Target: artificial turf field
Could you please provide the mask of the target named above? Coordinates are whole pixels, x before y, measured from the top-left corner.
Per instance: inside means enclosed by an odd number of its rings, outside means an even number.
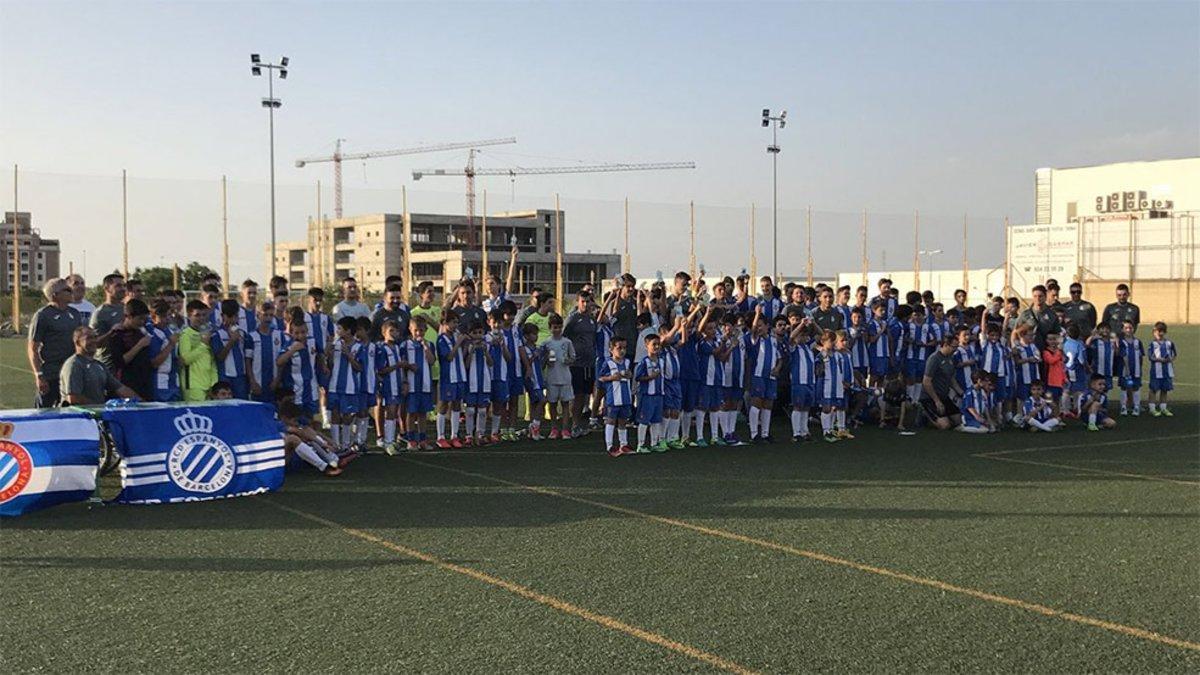
[[[1173,329],[1181,354],[1173,418],[1120,418],[1117,431],[1086,434],[1077,423],[1051,436],[1014,431],[983,437],[924,431],[911,438],[869,428],[851,442],[689,450],[613,460],[602,454],[596,436],[576,441],[510,444],[497,449],[361,458],[337,479],[292,473],[279,494],[214,503],[147,507],[69,505],[0,523],[0,574],[5,592],[0,670],[248,671],[252,670],[589,671],[706,670],[757,671],[1200,671],[1200,330]],[[30,393],[19,341],[0,342],[0,403],[26,406]]]

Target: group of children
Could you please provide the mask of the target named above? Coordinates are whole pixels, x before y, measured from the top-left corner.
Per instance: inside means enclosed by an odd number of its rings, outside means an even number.
[[[1016,299],[992,307],[944,307],[913,292],[902,303],[886,279],[870,301],[860,286],[856,305],[850,305],[850,288],[817,287],[784,304],[768,276],[757,299],[718,283],[711,293],[681,271],[673,293],[639,294],[637,343],[615,334],[615,309],[629,280],[622,278],[600,307],[587,306],[596,318],[595,390],[572,392],[570,367],[578,361],[560,316],[542,311],[554,298],[542,295],[535,315],[545,320],[548,336],[537,320],[518,321],[519,308],[501,293],[486,310],[458,306],[382,323],[373,341],[371,318],[345,316],[337,320],[322,312],[323,291],[309,289],[306,308],[253,302],[252,282],[243,283],[242,301],[187,302],[187,326],[180,332],[168,300],[155,301],[146,327],[156,373],[156,399],[174,400],[197,383],[179,382],[179,365],[194,379],[199,355],[181,352],[179,333],[192,330],[213,358],[215,393],[277,404],[298,456],[329,474],[339,471],[339,460],[365,449],[373,427],[379,444],[391,455],[404,450],[482,446],[523,437],[541,441],[543,420],[549,416],[549,438],[572,438],[570,400],[595,395],[601,404],[606,452],[613,456],[712,445],[743,445],[737,432],[741,416],[748,420],[750,442],[771,442],[772,414],[777,407],[790,412],[792,440],[808,441],[814,416],[827,443],[854,438],[850,427],[874,421],[906,429],[913,409],[920,424],[926,362],[948,339],[955,339],[953,402],[962,410],[962,431],[988,433],[1009,422],[1040,432],[1059,428],[1063,419],[1082,417],[1090,430],[1113,426],[1106,399],[1114,383],[1120,390],[1121,414],[1139,415],[1144,362],[1149,359],[1150,414],[1167,416],[1176,350],[1160,322],[1147,349],[1136,336],[1131,322],[1116,336],[1103,323],[1086,337],[1075,324],[1047,337],[1039,348],[1033,328],[1018,324]],[[436,423],[433,439],[425,431],[431,414]],[[636,425],[636,442],[630,443],[628,426]]]
[[[1090,335],[1082,336],[1079,325],[1067,325],[1064,337],[1054,332],[1046,336],[1042,350],[1034,344],[1034,331],[1025,326],[1015,329],[1011,345],[1002,345],[999,326],[988,325],[984,341],[978,343],[963,333],[954,357],[959,370],[959,384],[964,392],[963,407],[964,431],[994,431],[1006,422],[1028,427],[1032,431],[1049,431],[1059,427],[1064,419],[1083,419],[1090,431],[1114,427],[1117,423],[1108,415],[1109,392],[1118,388],[1120,415],[1140,416],[1144,368],[1149,361],[1149,413],[1154,416],[1174,416],[1166,403],[1174,381],[1175,344],[1167,337],[1167,324],[1157,321],[1149,348],[1135,335],[1136,325],[1126,320],[1119,335],[1114,335],[1107,324],[1100,324]]]

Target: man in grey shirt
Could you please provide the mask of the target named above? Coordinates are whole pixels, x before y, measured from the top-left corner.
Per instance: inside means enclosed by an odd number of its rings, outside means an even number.
[[[572,388],[575,396],[574,403],[574,417],[581,425],[584,421],[583,408],[590,403],[590,397],[595,387],[596,337],[597,325],[595,317],[596,308],[591,293],[581,291],[576,297],[576,307],[566,320],[563,334],[574,346],[576,360],[570,367]]]
[[[49,303],[38,310],[34,315],[29,328],[27,349],[30,368],[34,372],[37,392],[36,407],[52,407],[58,405],[61,396],[59,388],[60,374],[63,364],[74,352],[73,336],[75,329],[83,324],[82,315],[69,304],[73,296],[70,284],[63,279],[56,278],[47,282],[42,290]]]
[[[933,423],[937,429],[946,430],[961,425],[961,413],[950,396],[955,374],[955,367],[953,356],[958,346],[958,341],[956,335],[948,335],[943,338],[939,347],[927,360],[922,383],[922,393],[919,402],[926,415]]]
[[[390,320],[395,322],[398,326],[403,339],[408,339],[409,334],[410,310],[403,300],[403,291],[401,285],[394,285],[389,287],[384,297],[383,306],[373,312],[371,319],[372,325],[370,333],[370,339],[375,342],[383,341],[382,324]]]
[[[61,405],[101,405],[111,396],[134,399],[139,398],[135,392],[119,382],[108,369],[93,358],[96,350],[97,336],[92,327],[80,326],[73,331],[73,337],[75,353],[64,362],[60,377]]]
[[[1128,321],[1132,322],[1135,331],[1140,323],[1140,309],[1136,304],[1129,302],[1130,292],[1129,286],[1123,283],[1117,285],[1116,290],[1117,301],[1106,306],[1101,321],[1108,324],[1113,335],[1119,335],[1123,329],[1123,322]]]
[[[1082,298],[1082,285],[1078,282],[1073,282],[1069,288],[1070,300],[1063,304],[1066,321],[1079,326],[1082,336],[1090,335],[1097,323],[1097,312],[1095,306]]]
[[[108,342],[114,337],[112,331],[121,325],[124,319],[124,303],[126,292],[126,285],[124,277],[116,272],[104,277],[102,282],[105,294],[105,302],[91,315],[90,326],[95,330],[97,337],[97,347],[94,357],[112,373],[114,364]]]
[[[635,345],[638,333],[636,322],[636,317],[641,310],[638,304],[638,295],[636,287],[636,280],[631,274],[625,274],[620,277],[620,287],[614,291],[618,293],[618,299],[613,313],[614,323],[614,335],[624,337],[631,348]]]
[[[823,288],[818,297],[818,307],[812,311],[812,321],[822,330],[838,331],[845,329],[845,315],[833,306],[833,291],[829,288]]]
[[[1019,314],[1015,327],[1028,326],[1035,330],[1035,343],[1040,350],[1045,347],[1046,336],[1052,333],[1058,333],[1061,329],[1057,315],[1053,309],[1047,304],[1047,288],[1042,285],[1037,285],[1032,290],[1032,304]],[[1014,341],[1016,337],[1014,333]]]

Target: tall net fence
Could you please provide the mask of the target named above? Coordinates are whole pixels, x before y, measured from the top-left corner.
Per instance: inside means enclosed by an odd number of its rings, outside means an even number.
[[[968,268],[990,268],[1003,263],[1004,241],[1003,217],[971,214],[965,222],[963,214],[883,213],[855,208],[782,208],[774,215],[769,204],[737,205],[707,203],[700,195],[694,203],[582,198],[566,193],[525,194],[504,189],[486,192],[486,212],[493,214],[554,208],[556,195],[563,214],[564,252],[624,254],[627,209],[631,271],[643,279],[689,269],[694,249],[695,260],[710,274],[736,274],[744,270],[793,280],[808,280],[810,231],[812,278],[828,281],[840,274],[869,270],[912,269],[917,259],[923,269],[962,269],[966,243]],[[229,275],[235,281],[248,277],[262,280],[269,274],[270,194],[266,182],[214,178],[198,180],[150,178],[134,174],[84,175],[20,171],[18,210],[30,213],[33,228],[44,237],[59,241],[61,275],[73,269],[92,280],[123,267],[127,231],[129,268],[183,264],[194,260],[222,272],[227,231]],[[280,184],[276,186],[276,245],[307,241],[309,220],[322,215],[333,218],[333,191],[326,181],[319,191],[315,180],[311,185]],[[432,189],[430,180],[407,186],[407,209],[414,214],[464,214],[466,205],[463,183],[447,179]],[[345,216],[403,212],[404,200],[400,187],[345,190]],[[388,242],[362,241],[361,257],[383,256]],[[484,189],[476,195],[476,214],[485,212]],[[5,211],[14,210],[12,193],[0,195]],[[781,201],[793,205],[799,198],[781,191]]]

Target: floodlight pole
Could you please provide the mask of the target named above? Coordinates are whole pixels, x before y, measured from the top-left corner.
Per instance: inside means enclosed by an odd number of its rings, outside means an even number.
[[[286,78],[288,67],[288,60],[286,56],[281,58],[278,64],[261,61],[258,54],[251,54],[251,68],[253,76],[261,76],[262,69],[267,70],[268,80],[268,97],[262,101],[262,106],[268,108],[269,116],[270,193],[271,229],[271,256],[270,269],[272,277],[276,275],[277,270],[276,251],[277,247],[276,236],[276,211],[274,141],[274,110],[281,106],[281,101],[275,98],[273,92],[273,77],[276,70],[280,71],[281,79]]]
[[[778,115],[771,115],[770,110],[764,108],[762,118],[763,126],[771,125],[772,129],[772,144],[766,148],[772,157],[772,185],[773,197],[772,201],[773,251],[773,277],[777,282],[779,278],[778,257],[778,189],[777,174],[778,156],[781,151],[777,138],[778,129],[783,127],[786,123],[786,109]]]
[[[276,267],[277,263],[276,252],[276,201],[275,178],[274,141],[274,129],[273,120],[275,105],[275,100],[273,94],[273,68],[268,68],[269,95],[270,103],[268,107],[269,113],[270,179],[270,198],[271,262],[271,277],[276,276]]]

